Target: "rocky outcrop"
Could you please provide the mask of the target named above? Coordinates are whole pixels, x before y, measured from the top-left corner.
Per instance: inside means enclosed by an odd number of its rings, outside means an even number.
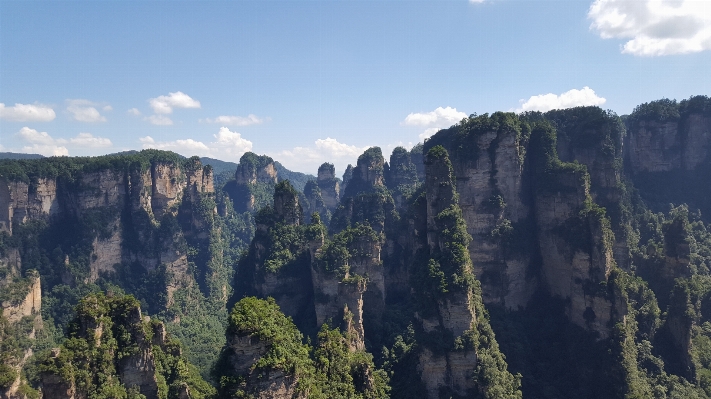
[[[342,192],[345,193],[346,189],[353,176],[353,167],[350,163],[344,172],[342,180],[342,186],[341,184]]]
[[[353,196],[360,192],[369,191],[373,188],[378,187],[384,187],[384,166],[385,162],[380,147],[371,147],[362,154],[358,159],[357,166],[352,171],[353,176],[348,182],[348,189],[345,196]]]
[[[108,229],[112,232],[111,236],[105,239],[97,236],[92,243],[92,252],[90,258],[90,271],[89,282],[93,283],[103,274],[112,274],[116,272],[115,265],[121,263],[123,254],[121,229],[119,219],[109,224]]]
[[[498,233],[503,230],[525,230],[528,224],[529,210],[524,187],[524,148],[520,140],[520,134],[511,121],[502,120],[498,128],[481,128],[464,136],[457,136],[459,127],[453,127],[434,136],[425,145],[426,150],[441,143],[452,155],[452,164],[456,178],[456,187],[463,216],[472,239],[469,249],[475,274],[482,284],[482,296],[485,303],[501,304],[511,309],[525,307],[530,297],[537,287],[537,281],[527,271],[531,258],[531,253],[527,252],[525,243],[517,243],[518,251],[508,251],[505,240],[509,238]],[[520,235],[522,240],[531,239],[530,234],[523,231]],[[492,120],[503,117],[497,114],[492,116]],[[466,150],[457,150],[461,145],[466,145]],[[425,182],[427,186],[438,182]]]
[[[711,139],[711,117],[701,114],[694,113],[681,118],[675,118],[671,120],[643,119],[637,121],[628,132],[626,149],[629,169],[633,174],[644,172],[660,172],[676,170],[693,170],[708,159],[709,149],[709,143]]]
[[[554,149],[555,137],[551,127],[542,126],[535,128],[531,136],[535,179],[535,216],[539,246],[542,259],[541,276],[542,284],[551,295],[569,300],[568,317],[573,323],[597,332],[602,339],[610,335],[609,323],[624,315],[625,311],[614,309],[614,302],[606,288],[608,278],[614,265],[613,249],[614,237],[604,210],[593,203],[590,193],[590,179],[585,167],[581,165],[560,162]]]
[[[328,321],[337,322],[343,320],[342,330],[348,333],[351,338],[350,345],[353,350],[361,350],[365,348],[365,332],[363,322],[364,314],[374,320],[381,320],[385,305],[385,284],[382,263],[380,259],[381,243],[374,231],[367,227],[362,226],[342,233],[324,248],[322,242],[314,242],[309,246],[312,255],[311,278],[314,294],[314,305],[317,327]],[[339,263],[335,260],[344,250],[348,255]]]
[[[265,156],[258,156],[253,153],[245,153],[241,158],[235,174],[235,178],[238,184],[255,184],[258,182],[268,183],[266,182],[276,183],[278,174],[276,168],[272,159]]]
[[[12,234],[12,224],[17,223],[21,224],[33,219],[46,218],[59,212],[59,205],[57,197],[57,183],[55,179],[47,178],[40,178],[30,183],[22,181],[14,181],[0,175],[0,231],[5,231]]]
[[[432,337],[440,337],[444,334],[460,339],[477,328],[477,319],[471,286],[452,280],[449,276],[453,274],[465,279],[467,275],[473,278],[471,261],[466,254],[451,255],[460,244],[460,250],[466,252],[466,237],[452,238],[456,235],[465,234],[460,213],[454,175],[446,150],[441,146],[436,146],[429,150],[425,160],[425,190],[427,205],[427,242],[430,257],[428,263],[419,267],[427,267],[429,276],[440,274],[439,288],[433,289],[426,285],[419,287],[419,295],[425,295],[431,302],[428,313],[416,314],[424,333]],[[475,350],[464,351],[449,347],[434,349],[434,344],[424,346],[419,355],[419,370],[429,398],[438,398],[440,391],[444,389],[459,395],[466,395],[476,387],[477,383],[472,376],[477,364],[477,355]]]
[[[335,165],[328,163],[324,163],[318,168],[317,184],[319,188],[325,207],[332,212],[337,207],[339,203],[341,190],[340,183],[335,176]]]
[[[9,299],[2,302],[3,316],[11,323],[16,323],[26,316],[39,315],[41,310],[42,296],[41,283],[39,274],[35,272],[13,284],[0,282],[0,289],[10,291],[13,297],[20,298],[19,300]]]
[[[297,226],[303,223],[303,211],[301,206],[299,203],[299,197],[298,193],[288,181],[283,181],[276,185],[274,195],[274,212],[277,221],[285,224]]]
[[[398,209],[404,209],[405,205],[405,195],[414,190],[418,182],[417,168],[412,161],[410,153],[404,147],[396,147],[391,154],[389,164],[385,163],[385,177],[386,185],[392,194],[395,202]]]
[[[306,218],[306,223],[310,222],[310,216],[316,211],[327,225],[330,220],[331,214],[324,201],[321,190],[315,181],[310,180],[305,184],[304,191],[304,197],[306,200],[304,206],[304,211]]]

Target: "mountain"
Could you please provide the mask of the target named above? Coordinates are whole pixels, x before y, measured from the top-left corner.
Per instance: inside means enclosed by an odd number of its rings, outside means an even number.
[[[48,158],[29,160],[0,160],[0,354],[0,394],[9,397],[86,397],[429,398],[706,398],[711,396],[711,238],[709,230],[711,151],[711,98],[700,96],[681,101],[660,100],[640,105],[625,119],[594,106],[541,112],[472,115],[410,150],[397,147],[387,159],[378,146],[366,150],[339,180],[328,162],[299,190],[271,157],[245,153],[224,185],[215,185],[215,165],[155,149],[93,158]]]
[[[30,154],[20,153],[4,152],[0,152],[0,159],[37,159],[44,158],[44,156],[39,154]]]

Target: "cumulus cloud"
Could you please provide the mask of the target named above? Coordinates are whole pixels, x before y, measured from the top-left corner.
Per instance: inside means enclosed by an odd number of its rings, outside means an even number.
[[[221,127],[217,134],[212,136],[214,136],[216,140],[213,144],[215,149],[217,150],[231,155],[240,156],[245,153],[252,150],[252,142],[242,138],[240,133],[230,131],[227,127]]]
[[[148,120],[151,124],[156,125],[163,126],[172,125],[173,121],[168,117],[164,115],[152,115],[143,119]]]
[[[419,136],[419,140],[423,140],[431,136],[443,128],[446,128],[459,122],[463,119],[467,117],[466,113],[458,111],[454,108],[448,106],[447,108],[439,107],[433,111],[424,113],[410,113],[401,123],[401,125],[414,126],[428,126]]]
[[[215,157],[228,160],[238,160],[241,155],[248,151],[252,150],[252,142],[242,137],[240,133],[230,131],[226,126],[219,129],[218,133],[213,135],[215,141],[206,144],[202,142],[190,138],[167,141],[157,141],[149,135],[138,139],[144,149],[150,148],[174,151],[183,155],[190,156],[194,155]]]
[[[573,89],[558,95],[551,93],[533,96],[526,100],[520,99],[521,107],[515,110],[518,113],[528,111],[539,111],[544,112],[555,109],[563,109],[581,106],[598,106],[605,103],[606,99],[597,95],[593,90],[586,86],[582,90]]]
[[[33,104],[23,104],[17,103],[13,106],[7,108],[4,103],[0,103],[0,118],[11,121],[20,122],[25,122],[29,121],[36,122],[48,122],[54,120],[56,116],[55,112],[51,107],[37,103]]]
[[[439,131],[442,128],[434,127],[433,128],[429,128],[427,129],[422,133],[418,136],[420,140],[424,140],[430,137]]]
[[[99,122],[105,122],[106,118],[100,114],[96,107],[98,105],[85,99],[67,99],[67,111],[71,114],[73,119],[77,121],[90,123]]]
[[[27,142],[35,144],[40,144],[47,145],[54,144],[54,139],[46,132],[40,132],[34,129],[27,127],[23,127],[18,133],[19,138]]]
[[[157,114],[171,114],[174,108],[201,108],[200,102],[192,98],[188,95],[180,91],[176,92],[172,92],[167,95],[162,95],[158,97],[149,99],[149,103],[153,110]]]
[[[262,124],[264,121],[264,119],[260,118],[253,114],[249,114],[249,115],[245,117],[239,116],[219,116],[213,119],[209,118],[205,119],[205,122],[218,124],[225,125],[246,126],[256,124]]]
[[[358,158],[368,147],[359,147],[342,143],[335,139],[328,137],[325,139],[319,139],[315,141],[313,146],[305,147],[299,146],[289,150],[285,150],[274,154],[273,157],[281,162],[290,169],[313,174],[323,162],[332,162],[342,173],[348,163],[355,164]]]
[[[102,107],[103,110],[107,112],[112,111],[113,109],[113,107],[109,105],[105,105],[107,106]]]
[[[140,116],[143,114],[136,108],[132,108],[127,111],[127,112],[129,115],[136,116]]]
[[[90,148],[102,148],[111,147],[112,143],[110,139],[100,137],[96,137],[89,133],[83,132],[85,133],[79,133],[76,137],[69,139],[69,143],[70,143],[76,146]]]
[[[110,147],[113,145],[109,138],[96,137],[89,133],[80,133],[75,137],[68,139],[61,138],[57,139],[53,138],[46,132],[41,132],[28,127],[23,127],[17,134],[18,139],[28,144],[22,147],[21,152],[30,153],[38,153],[47,156],[68,156],[69,154],[67,147],[78,149],[97,148],[105,148]]]
[[[711,49],[711,6],[708,1],[689,0],[597,0],[588,9],[588,18],[592,20],[590,28],[598,33],[604,39],[616,38],[628,40],[621,48],[623,53],[641,56],[658,56],[693,53]]]
[[[433,111],[424,113],[410,113],[401,124],[412,126],[420,126],[443,125],[449,126],[457,123],[468,116],[463,112],[459,112],[456,108],[448,107],[445,108],[439,107]]]

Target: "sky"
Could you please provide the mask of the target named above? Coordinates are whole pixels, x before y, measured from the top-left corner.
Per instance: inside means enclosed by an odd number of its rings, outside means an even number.
[[[269,155],[291,170],[314,174],[321,162],[334,162],[339,176],[369,146],[381,146],[386,159],[395,146],[410,146],[474,113],[517,112],[594,105],[627,115],[639,104],[663,98],[682,100],[694,95],[711,95],[711,0],[584,0],[296,1],[0,1],[0,151],[77,156],[99,155],[133,149],[156,148],[236,162],[245,151]]]

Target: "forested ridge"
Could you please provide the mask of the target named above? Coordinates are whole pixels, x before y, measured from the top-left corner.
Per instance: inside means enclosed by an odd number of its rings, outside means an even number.
[[[697,96],[680,101],[664,99],[643,104],[624,117],[592,106],[545,112],[474,114],[408,150],[398,146],[387,159],[378,146],[368,149],[338,178],[333,164],[324,163],[313,176],[290,172],[271,157],[246,152],[237,165],[155,150],[79,158],[0,159],[0,397],[20,398],[711,398],[711,189],[711,97]]]

